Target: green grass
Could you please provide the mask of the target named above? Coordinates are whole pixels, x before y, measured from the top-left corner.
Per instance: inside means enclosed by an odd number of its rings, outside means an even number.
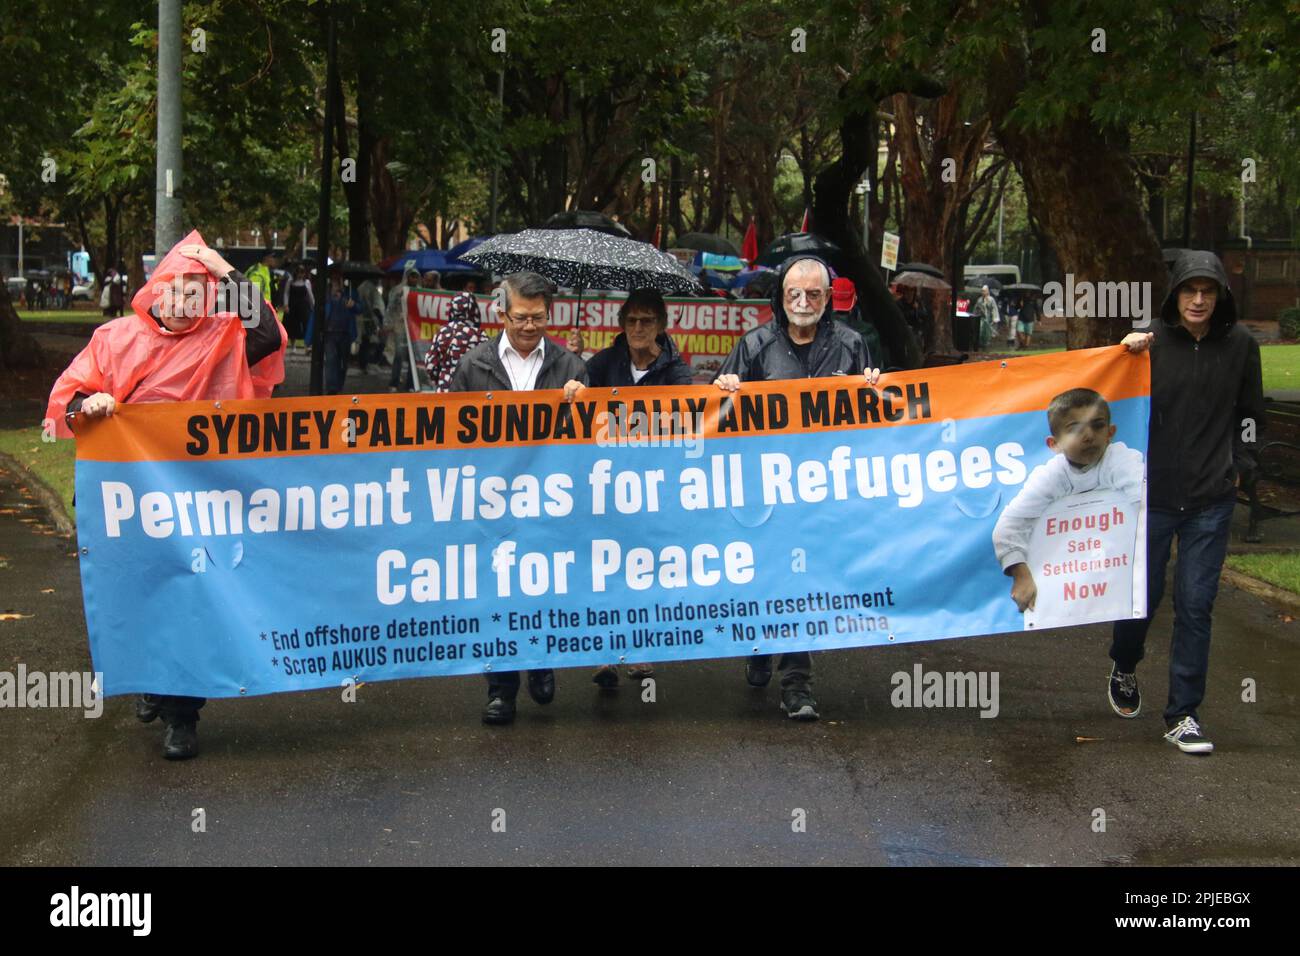
[[[98,309],[80,309],[78,310],[62,310],[34,311],[20,310],[18,313],[20,320],[31,322],[72,323],[93,323],[98,324],[106,320]]]
[[[1261,354],[1264,391],[1279,389],[1300,390],[1300,345],[1261,345]]]
[[[75,519],[72,501],[74,488],[75,442],[71,440],[60,440],[56,442],[43,441],[42,430],[39,426],[0,431],[0,453],[8,454],[34,473],[57,493],[69,517]]]
[[[1300,553],[1295,552],[1229,555],[1226,562],[1229,567],[1239,572],[1266,582],[1279,588],[1295,593],[1300,594]]]

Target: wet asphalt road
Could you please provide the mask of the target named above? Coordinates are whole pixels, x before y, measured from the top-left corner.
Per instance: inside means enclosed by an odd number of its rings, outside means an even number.
[[[1161,740],[1169,611],[1162,608],[1144,667],[1145,713],[1131,722],[1113,717],[1104,699],[1107,628],[1094,627],[822,654],[815,659],[821,723],[796,725],[779,713],[777,690],[748,690],[738,661],[659,665],[654,704],[627,683],[612,693],[599,693],[584,670],[560,671],[556,703],[541,709],[521,695],[519,720],[507,729],[479,725],[484,686],[478,677],[366,684],[351,704],[332,691],[210,702],[199,725],[202,756],[171,764],[160,759],[161,727],[136,722],[128,699],[111,699],[98,720],[70,710],[0,709],[0,864],[84,865],[593,863],[962,865],[1295,864],[1300,861],[1300,768],[1297,763],[1300,626],[1257,598],[1225,584],[1220,596],[1205,723],[1219,749],[1208,759],[1185,756]],[[70,541],[50,533],[30,499],[0,474],[0,610],[30,616],[0,623],[0,671],[89,669],[77,564]],[[890,675],[918,663],[930,670],[991,670],[1000,673],[1000,714],[990,720],[973,710],[894,709]],[[1257,703],[1241,702],[1242,680],[1257,681]],[[196,808],[204,810],[206,833],[191,828]],[[1106,814],[1106,832],[1093,831],[1097,807]]]

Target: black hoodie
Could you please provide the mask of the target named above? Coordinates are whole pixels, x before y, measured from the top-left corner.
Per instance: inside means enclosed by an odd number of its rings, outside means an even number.
[[[823,260],[810,256],[797,256],[787,260],[779,267],[771,296],[773,319],[749,331],[739,341],[716,374],[737,374],[742,381],[765,381],[841,375],[861,375],[872,363],[868,350],[860,334],[834,318],[831,302],[827,301],[805,361],[800,360],[788,332],[789,320],[784,307],[784,280],[791,267],[797,262],[814,261],[826,266]]]
[[[1233,495],[1237,474],[1255,468],[1255,451],[1265,422],[1259,345],[1247,329],[1237,324],[1236,308],[1222,263],[1213,253],[1191,250],[1182,253],[1171,271],[1169,291],[1163,303],[1151,355],[1152,396],[1148,462],[1148,505],[1157,510],[1182,511],[1198,508]],[[1192,278],[1208,278],[1218,283],[1219,291],[1207,334],[1199,342],[1182,326],[1177,301],[1178,287]],[[1243,432],[1254,438],[1254,443],[1243,442]]]

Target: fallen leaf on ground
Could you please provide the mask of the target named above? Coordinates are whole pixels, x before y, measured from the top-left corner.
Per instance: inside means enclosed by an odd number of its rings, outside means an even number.
[[[1103,738],[1079,736],[1076,736],[1076,743],[1091,742],[1100,741],[1105,739]]]
[[[0,613],[0,621],[4,621],[19,620],[31,617],[33,615],[27,615],[16,613]]]

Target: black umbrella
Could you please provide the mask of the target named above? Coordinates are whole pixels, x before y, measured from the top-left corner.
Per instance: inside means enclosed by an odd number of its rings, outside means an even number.
[[[891,282],[895,285],[934,289],[951,289],[950,285],[944,280],[931,274],[913,270],[899,271]]]
[[[897,273],[912,272],[917,272],[937,278],[944,279],[945,275],[940,269],[927,263],[915,262],[899,263],[896,268]]]
[[[1041,293],[1041,287],[1037,285],[1028,283],[1016,283],[1004,287],[1002,291],[1027,292]]]
[[[620,223],[601,213],[582,210],[570,210],[553,215],[539,228],[553,230],[587,229],[613,236],[630,239],[632,233]]]
[[[739,258],[741,254],[736,245],[729,240],[716,234],[691,232],[679,237],[674,245],[678,248],[688,249]]]
[[[969,286],[974,286],[978,287],[987,285],[991,292],[999,292],[1002,288],[1002,282],[995,277],[989,276],[975,275],[977,276],[967,276],[965,280]]]
[[[637,288],[652,288],[666,294],[694,295],[700,292],[699,281],[674,258],[646,243],[617,237],[587,229],[559,230],[546,229],[493,237],[463,255],[461,260],[473,262],[497,274],[531,271],[539,273],[558,285],[580,290],[631,290]]]
[[[757,264],[774,268],[790,258],[802,255],[813,255],[828,261],[839,258],[840,250],[837,245],[815,234],[807,233],[791,233],[779,237],[773,241],[757,260]]]
[[[379,267],[371,263],[348,260],[334,263],[330,266],[331,270],[337,269],[341,271],[344,277],[350,279],[382,278],[385,272]]]

